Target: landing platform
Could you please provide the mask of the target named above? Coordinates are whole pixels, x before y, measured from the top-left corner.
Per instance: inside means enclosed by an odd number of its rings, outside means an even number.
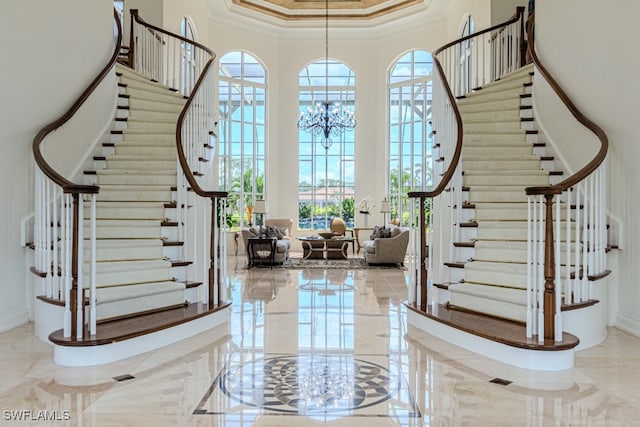
[[[510,365],[533,370],[555,371],[569,369],[574,366],[574,351],[580,341],[576,336],[568,333],[563,333],[563,340],[559,342],[549,341],[539,343],[537,337],[527,338],[525,325],[521,323],[461,310],[451,309],[444,305],[439,304],[435,306],[429,306],[426,313],[422,312],[410,305],[406,305],[409,323],[430,334],[466,349]]]
[[[192,336],[229,321],[229,303],[211,310],[206,304],[195,303],[188,306],[165,311],[140,315],[135,317],[104,322],[98,324],[97,333],[82,340],[72,337],[64,338],[62,329],[55,331],[49,335],[49,340],[54,344],[54,359],[57,364],[65,366],[90,366],[109,363],[156,349]]]

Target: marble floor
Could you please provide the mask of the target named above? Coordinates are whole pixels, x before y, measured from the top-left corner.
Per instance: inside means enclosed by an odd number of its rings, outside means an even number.
[[[229,324],[161,349],[108,365],[86,368],[69,368],[53,365],[51,347],[35,338],[30,324],[0,334],[0,425],[139,426],[438,426],[640,426],[640,339],[613,328],[604,343],[577,354],[575,368],[565,372],[539,373],[505,366],[456,347],[408,326],[402,302],[406,297],[406,272],[400,269],[351,270],[243,268],[244,258],[230,259],[232,310]]]

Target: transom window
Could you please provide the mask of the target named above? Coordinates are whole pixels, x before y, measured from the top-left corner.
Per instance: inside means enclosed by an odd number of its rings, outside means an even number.
[[[388,76],[389,115],[388,182],[391,211],[391,219],[399,219],[402,224],[411,225],[410,205],[407,193],[411,191],[419,191],[430,184],[430,173],[432,161],[431,144],[432,65],[432,55],[426,51],[414,50],[402,56],[392,67]]]
[[[230,214],[226,224],[231,227],[240,227],[254,222],[248,214],[247,207],[254,205],[256,200],[265,200],[265,153],[266,77],[265,69],[256,58],[246,52],[236,51],[225,54],[219,61],[219,170],[219,187],[229,192],[227,200]]]
[[[329,229],[332,218],[340,217],[346,221],[348,227],[353,227],[354,215],[355,176],[354,171],[355,143],[355,131],[347,131],[340,135],[331,137],[332,145],[325,149],[321,143],[321,137],[299,130],[299,229]],[[303,113],[314,109],[317,103],[339,103],[350,110],[355,112],[355,76],[350,67],[339,61],[322,59],[306,66],[299,74],[299,111]]]

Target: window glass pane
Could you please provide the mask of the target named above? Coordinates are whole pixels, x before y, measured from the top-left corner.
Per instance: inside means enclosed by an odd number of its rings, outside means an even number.
[[[265,198],[265,174],[266,134],[265,125],[266,71],[258,60],[251,55],[241,51],[234,51],[226,54],[220,59],[218,92],[219,96],[219,166],[220,170],[219,185],[220,189],[229,191],[228,204],[233,222],[231,227],[240,227],[245,225],[249,219],[246,213],[247,206],[254,204],[256,200]]]
[[[430,125],[431,117],[431,76],[433,65],[432,55],[428,52],[417,50],[403,55],[391,68],[388,77],[389,98],[388,113],[389,120],[388,127],[389,135],[388,144],[388,177],[389,195],[392,212],[391,218],[398,218],[403,224],[410,220],[410,204],[406,193],[412,191],[429,190],[424,186],[432,181],[425,179],[431,169],[430,147],[431,143]]]
[[[322,128],[317,128],[318,132],[307,131],[304,126],[299,132],[299,159],[300,163],[299,176],[299,227],[305,229],[319,229],[328,228],[332,218],[338,216],[343,218],[349,227],[353,227],[354,168],[355,144],[355,133],[350,128],[340,135],[331,135],[329,145],[325,139]],[[345,64],[335,60],[327,61],[323,59],[307,65],[299,74],[299,112],[301,116],[316,112],[324,114],[326,108],[323,104],[328,101],[330,112],[346,110],[355,114],[355,76],[352,70]]]

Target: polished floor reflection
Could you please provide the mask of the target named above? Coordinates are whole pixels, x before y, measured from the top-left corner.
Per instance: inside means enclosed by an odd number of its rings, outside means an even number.
[[[454,346],[407,326],[402,302],[406,297],[406,271],[399,269],[244,269],[244,257],[230,259],[232,278],[229,293],[233,301],[230,324],[159,350],[112,364],[91,368],[66,368],[53,365],[51,347],[33,337],[31,324],[0,334],[0,407],[5,425],[162,426],[319,426],[627,426],[640,424],[640,340],[613,328],[603,344],[578,353],[574,370],[546,373],[533,372],[502,365]]]

